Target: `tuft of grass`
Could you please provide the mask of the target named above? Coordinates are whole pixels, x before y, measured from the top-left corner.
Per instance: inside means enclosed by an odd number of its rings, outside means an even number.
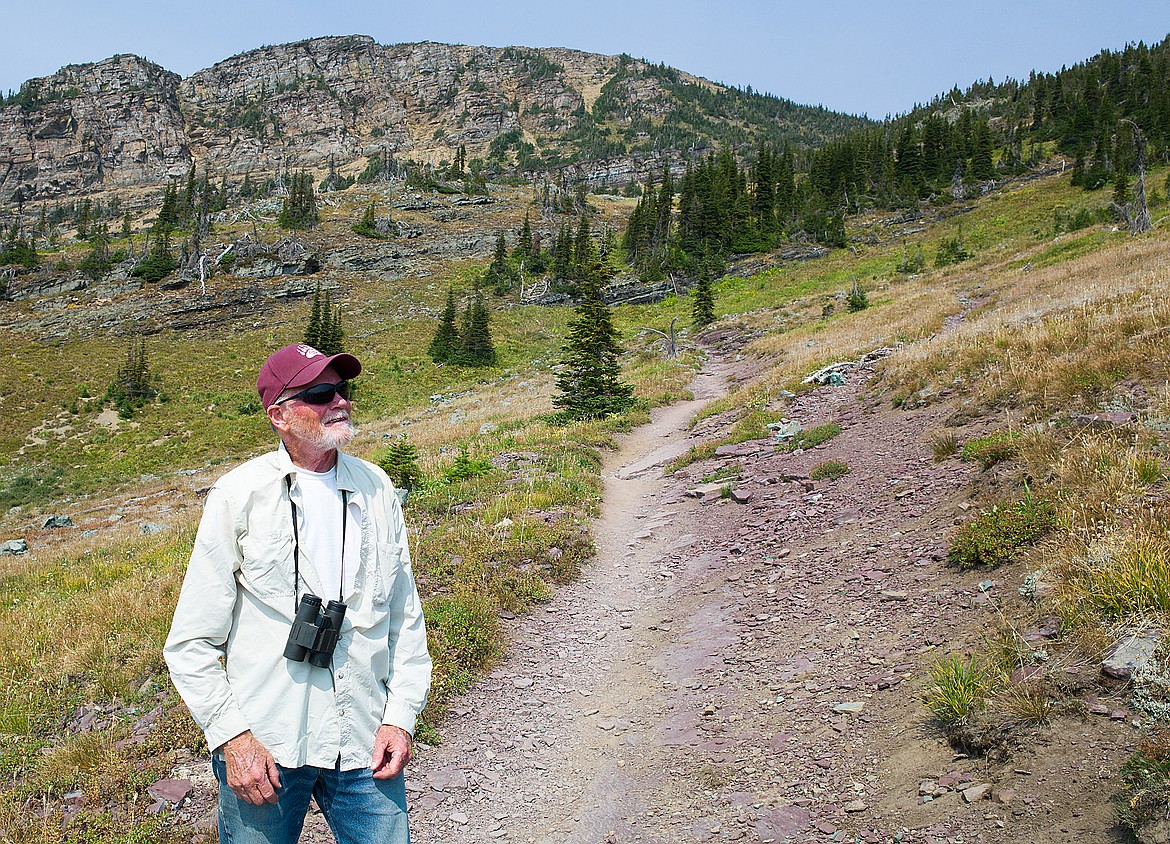
[[[1161,616],[1170,612],[1170,537],[1166,526],[1152,518],[1136,528],[1134,534],[1121,538],[1113,548],[1097,542],[1079,555],[1064,560],[1056,566],[1055,573],[1058,580],[1057,601],[1063,612],[1071,616],[1113,620]]]
[[[995,431],[983,437],[968,442],[963,445],[960,454],[963,460],[969,462],[978,462],[986,469],[998,463],[1013,459],[1017,453],[1016,435],[1010,431]]]
[[[1142,455],[1131,458],[1131,464],[1136,481],[1143,486],[1149,487],[1157,484],[1164,478],[1164,471],[1158,457],[1153,455]]]
[[[963,570],[978,567],[992,568],[1013,561],[1020,548],[1033,543],[1053,529],[1057,523],[1056,509],[1046,498],[1029,496],[1019,501],[1003,506],[995,506],[962,525],[955,534],[948,555],[949,561]]]
[[[956,432],[944,430],[931,431],[927,436],[927,444],[936,463],[940,462],[956,454],[959,448],[958,438]]]
[[[735,463],[719,469],[700,478],[699,483],[705,484],[728,480],[736,480],[742,475],[742,464]]]
[[[826,442],[841,433],[842,429],[838,423],[828,423],[802,431],[791,440],[777,445],[777,450],[789,452],[799,450],[805,450],[813,448]]]
[[[924,702],[929,711],[947,728],[967,722],[977,708],[985,705],[993,687],[991,672],[975,656],[969,655],[962,657],[956,654],[952,654],[931,665],[929,672],[931,683],[924,695]]]
[[[810,470],[809,477],[813,480],[835,480],[842,477],[850,472],[850,467],[846,464],[840,461],[830,460],[821,463],[815,466]]]
[[[664,466],[664,473],[668,475],[673,474],[691,464],[711,457],[722,442],[710,441],[691,447],[682,455]]]

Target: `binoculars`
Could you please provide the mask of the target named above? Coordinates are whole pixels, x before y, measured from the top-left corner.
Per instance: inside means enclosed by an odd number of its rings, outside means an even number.
[[[348,606],[340,601],[330,601],[322,611],[321,600],[318,596],[308,593],[302,596],[284,651],[284,656],[293,661],[303,661],[307,659],[310,664],[317,667],[328,667],[338,640],[340,628]]]

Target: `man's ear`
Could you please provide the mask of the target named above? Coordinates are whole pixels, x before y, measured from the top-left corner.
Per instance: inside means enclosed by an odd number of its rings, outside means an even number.
[[[287,428],[287,424],[284,419],[283,412],[283,406],[279,404],[273,404],[267,408],[266,412],[271,424],[277,431],[284,432]]]

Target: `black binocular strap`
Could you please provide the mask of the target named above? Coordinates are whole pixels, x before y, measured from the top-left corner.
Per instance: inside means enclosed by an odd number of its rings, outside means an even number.
[[[291,475],[286,475],[285,480],[291,512],[294,541],[293,555],[294,559],[294,616],[299,608],[298,588],[300,583],[299,566],[299,533],[297,519],[297,509],[291,493]],[[347,529],[348,501],[348,490],[340,490],[343,504],[342,521],[341,562],[341,571],[338,602],[343,602],[344,596],[344,567],[345,541]]]

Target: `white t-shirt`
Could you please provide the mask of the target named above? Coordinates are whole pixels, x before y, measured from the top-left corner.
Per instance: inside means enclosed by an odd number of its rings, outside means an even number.
[[[316,570],[324,592],[321,596],[323,605],[339,598],[339,592],[346,596],[352,594],[359,561],[356,554],[342,553],[343,541],[343,500],[337,485],[336,465],[327,472],[319,473],[297,467],[297,483],[301,504],[298,511],[300,553],[302,565],[309,564]]]

